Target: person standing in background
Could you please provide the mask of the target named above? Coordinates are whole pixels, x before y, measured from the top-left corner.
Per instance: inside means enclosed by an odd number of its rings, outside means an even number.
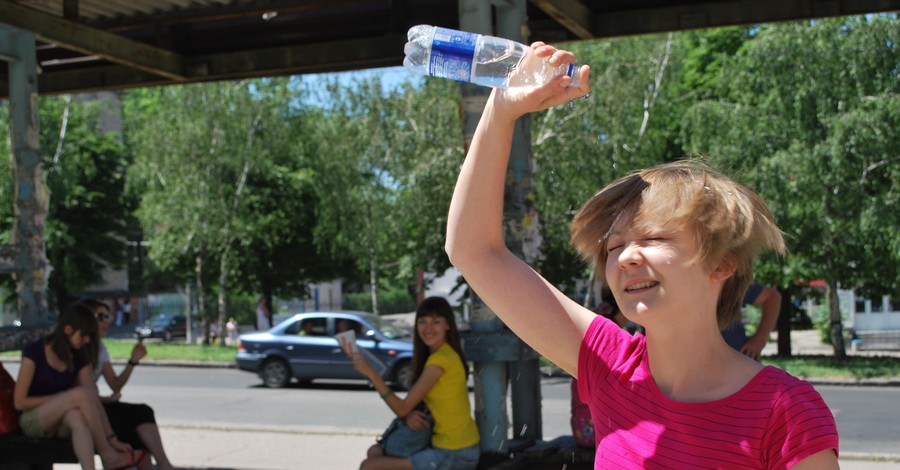
[[[235,317],[230,317],[227,322],[226,325],[228,344],[233,345],[237,345],[238,335],[238,324],[234,318]]]
[[[271,313],[267,307],[265,297],[261,296],[258,301],[256,309],[257,321],[257,330],[261,331],[265,331],[271,328]]]
[[[757,361],[761,361],[761,353],[768,341],[770,334],[777,322],[781,306],[781,294],[774,288],[755,282],[750,284],[743,299],[742,306],[754,305],[760,308],[761,314],[759,323],[754,334],[748,338],[743,320],[739,318],[722,331],[723,336],[729,345],[743,354]]]

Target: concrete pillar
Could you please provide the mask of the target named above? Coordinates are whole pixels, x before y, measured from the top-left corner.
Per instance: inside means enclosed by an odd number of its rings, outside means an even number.
[[[40,325],[56,321],[48,315],[47,288],[50,269],[45,250],[44,223],[48,208],[49,196],[39,150],[39,135],[37,72],[34,34],[0,23],[0,57],[8,62],[11,128],[12,162],[15,181],[15,218],[12,236],[15,253],[15,276],[18,301],[17,309],[23,326]]]
[[[531,441],[542,438],[540,410],[540,380],[537,354],[509,332],[497,316],[477,298],[477,293],[473,293],[474,297],[470,323],[474,332],[466,338],[466,355],[475,365],[475,415],[481,436],[481,452],[503,454],[508,453],[511,438]],[[521,42],[526,41],[526,0],[513,0],[506,2],[485,2],[477,0],[460,0],[460,29],[476,33],[505,37]],[[530,116],[525,116],[516,123],[509,166],[509,190],[505,195],[503,226],[521,228],[530,208],[532,169],[530,138]],[[491,89],[464,83],[460,85],[465,146],[467,152]],[[506,244],[513,253],[524,259],[522,230],[507,230],[504,234]],[[507,414],[507,387],[512,386],[512,400],[514,435],[508,436],[509,420]]]

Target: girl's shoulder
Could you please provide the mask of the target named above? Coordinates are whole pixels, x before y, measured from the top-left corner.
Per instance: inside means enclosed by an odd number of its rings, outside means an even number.
[[[22,349],[22,358],[28,358],[34,361],[41,360],[45,357],[45,348],[46,344],[44,338],[31,343]]]
[[[774,366],[765,366],[754,378],[746,389],[758,397],[766,397],[774,406],[791,407],[801,402],[808,403],[821,400],[821,396],[809,382],[796,377]]]
[[[460,361],[459,356],[453,348],[448,343],[444,343],[438,350],[430,354],[426,360],[426,364],[444,365],[452,363],[452,361]]]

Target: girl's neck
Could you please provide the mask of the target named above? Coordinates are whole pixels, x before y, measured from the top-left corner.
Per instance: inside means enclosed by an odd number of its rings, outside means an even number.
[[[727,345],[715,325],[710,331],[682,330],[675,334],[660,334],[648,331],[647,344],[648,362],[653,379],[662,393],[673,400],[685,402],[706,402],[724,398],[737,392],[762,368],[761,364],[742,355]]]
[[[446,344],[446,339],[433,346],[429,346],[429,349],[430,353],[434,353],[438,350],[445,344]]]

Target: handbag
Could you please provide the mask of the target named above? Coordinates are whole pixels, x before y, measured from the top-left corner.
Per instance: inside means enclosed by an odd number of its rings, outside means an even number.
[[[0,435],[6,435],[18,431],[19,427],[18,413],[14,406],[14,395],[15,381],[0,363]]]
[[[415,431],[409,428],[403,418],[394,418],[389,425],[378,441],[384,449],[384,454],[389,456],[405,458],[429,446],[433,432],[434,421],[427,406],[422,402],[415,409],[424,412],[428,423],[428,427],[420,431]]]

